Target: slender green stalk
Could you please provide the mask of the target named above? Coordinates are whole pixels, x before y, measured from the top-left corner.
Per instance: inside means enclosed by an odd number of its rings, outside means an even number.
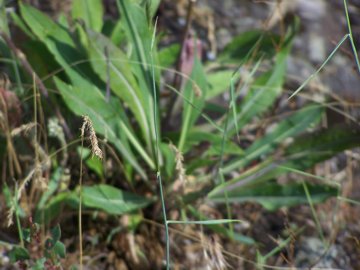
[[[340,40],[340,41],[334,49],[318,69],[312,74],[302,83],[300,87],[297,88],[294,92],[288,99],[289,100],[299,93],[314,77],[318,74],[331,59],[333,56],[337,51],[345,40],[351,35],[347,34]]]
[[[227,214],[228,219],[231,220],[232,218],[231,209],[229,201],[228,194],[227,190],[224,190],[225,202],[226,206]],[[225,181],[223,173],[221,168],[219,168],[219,176],[221,180],[221,184],[224,185],[225,183]],[[229,229],[233,237],[234,232],[233,225],[232,223],[229,223]]]
[[[168,220],[167,224],[182,224],[187,225],[191,224],[202,225],[214,225],[230,223],[239,222],[243,222],[242,220],[228,219],[215,219],[217,220],[212,220],[194,221],[188,221],[172,220]]]
[[[347,0],[344,0],[344,6],[346,17],[348,29],[349,37],[350,35],[350,40],[351,44],[355,59],[359,73],[360,73],[360,65],[359,58],[357,52],[357,51],[353,38],[352,30],[350,20],[348,11]]]
[[[317,229],[319,233],[321,239],[323,243],[326,243],[325,240],[323,232],[315,209],[314,206],[309,190],[305,181],[302,181],[303,187],[308,201],[311,209],[312,214],[316,224]]]
[[[79,260],[80,270],[84,269],[83,268],[83,249],[82,226],[82,186],[83,166],[83,153],[84,139],[84,135],[82,132],[81,137],[81,141],[80,158],[79,187],[79,202],[78,217],[78,221],[79,241]]]
[[[222,169],[223,167],[223,160],[225,145],[227,136],[228,126],[230,115],[230,110],[232,106],[235,107],[235,103],[234,96],[232,93],[233,82],[231,80],[230,91],[230,96],[232,97],[227,114],[224,125],[224,130],[222,140],[220,158],[219,162],[218,177],[220,177],[221,183],[221,185],[225,185],[225,181]],[[227,190],[224,190],[226,208],[227,212],[228,219],[232,218],[230,205],[229,203],[228,194]],[[234,231],[232,223],[229,223],[229,228],[232,235]]]
[[[166,269],[169,270],[170,268],[170,246],[169,229],[168,224],[169,224],[167,219],[166,208],[163,191],[161,176],[160,172],[158,170],[157,175],[157,180],[159,184],[160,196],[161,200],[162,210],[164,222],[165,229],[166,243]]]
[[[13,200],[13,205],[15,209],[15,214],[17,227],[19,235],[20,243],[21,247],[24,247],[24,240],[23,233],[19,216],[19,208],[17,200],[18,196],[18,187],[16,183],[15,188],[15,192]]]
[[[239,142],[240,142],[239,133],[237,118],[236,104],[235,91],[234,81],[234,77],[233,75],[230,81],[230,95],[231,99],[230,104],[230,109],[232,109],[235,126],[236,133],[238,141]]]
[[[169,230],[166,211],[166,207],[164,198],[160,168],[159,151],[160,153],[159,142],[159,137],[157,115],[157,95],[155,79],[154,63],[153,56],[153,51],[154,47],[155,37],[157,22],[157,18],[156,18],[151,45],[150,57],[151,61],[152,86],[153,92],[153,96],[154,108],[153,113],[155,137],[156,147],[155,146],[156,168],[157,170],[156,175],[159,186],[160,195],[162,208],[163,217],[165,229],[166,243],[166,269],[169,270],[170,268],[170,247]]]
[[[183,127],[181,131],[180,139],[179,140],[178,147],[177,147],[180,152],[182,152],[184,147],[186,138],[188,133],[188,129],[190,125],[191,112],[188,110],[186,114],[185,118],[183,122]],[[190,103],[193,103],[194,93],[192,92],[191,96]]]
[[[352,204],[360,206],[360,202],[355,200],[340,196],[338,196],[337,199],[341,201],[347,202]]]

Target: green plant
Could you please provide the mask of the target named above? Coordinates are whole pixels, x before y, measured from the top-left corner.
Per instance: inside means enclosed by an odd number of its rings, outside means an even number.
[[[69,191],[69,186],[61,187],[65,166],[57,164],[56,157],[59,151],[55,150],[50,154],[53,164],[48,190],[41,195],[35,209],[35,216],[38,221],[49,222],[60,213],[61,206],[65,204],[76,209],[81,204],[86,208],[118,215],[141,210],[155,202],[161,201],[167,238],[167,267],[170,267],[169,240],[169,225],[176,223],[187,224],[200,224],[233,240],[248,244],[255,244],[254,240],[235,232],[232,225],[231,203],[249,201],[257,202],[269,210],[309,203],[318,203],[338,194],[340,187],[318,178],[315,183],[303,184],[305,180],[317,178],[305,172],[315,165],[332,157],[341,151],[359,146],[359,131],[344,127],[323,129],[318,126],[328,103],[308,102],[305,106],[279,115],[274,112],[274,103],[282,97],[286,74],[286,63],[299,22],[295,19],[284,37],[256,30],[241,34],[230,43],[219,57],[216,70],[205,67],[195,55],[190,75],[181,74],[183,86],[179,89],[160,79],[163,71],[179,73],[160,63],[169,62],[169,49],[157,49],[158,38],[152,20],[159,1],[140,1],[116,0],[121,17],[119,21],[102,23],[103,11],[101,1],[86,2],[78,0],[74,4],[70,25],[61,18],[57,23],[38,10],[20,2],[20,17],[12,13],[13,23],[26,34],[31,44],[22,48],[35,72],[42,78],[47,89],[58,89],[54,94],[49,90],[50,99],[61,106],[69,127],[78,130],[78,123],[70,117],[87,115],[100,139],[100,146],[113,156],[112,146],[120,156],[121,175],[128,183],[112,185],[104,183],[87,186],[77,185]],[[200,198],[227,206],[227,220],[213,221],[189,205],[194,202]],[[182,192],[174,193],[174,175],[184,174],[195,177],[196,184],[201,187],[190,193]],[[104,163],[90,159],[81,146],[80,157],[102,179],[106,180]],[[170,102],[162,100],[160,93],[170,90],[182,107],[181,112],[166,115]],[[177,203],[185,220],[168,220],[166,207],[167,202]],[[296,182],[278,183],[278,177],[290,172],[295,173],[298,178]],[[230,104],[215,105],[213,101],[228,92]],[[323,67],[347,38],[352,39],[351,31],[339,44],[318,71]],[[315,73],[288,98],[294,98],[317,73]],[[162,123],[176,122],[179,128],[165,129]],[[146,185],[146,192],[137,195],[135,191]],[[46,114],[53,116],[52,108],[44,106]],[[241,142],[248,141],[248,137],[254,137],[245,148]],[[10,74],[14,79],[19,65],[15,67]],[[177,152],[186,157],[184,161],[176,158]],[[228,69],[223,63],[236,63]],[[265,124],[273,127],[269,129],[262,128]],[[183,181],[179,181],[182,188],[187,184]],[[11,51],[4,49],[9,56]],[[160,197],[157,191],[160,184]],[[151,181],[154,175],[157,181]],[[228,224],[229,228],[220,224]]]
[[[24,237],[26,244],[25,246],[14,246],[9,254],[10,260],[13,263],[17,262],[20,269],[24,269],[41,270],[43,269],[50,270],[62,269],[61,266],[60,258],[65,258],[66,254],[66,250],[64,244],[60,241],[61,233],[60,226],[58,225],[51,229],[51,236],[44,241],[42,238],[41,226],[37,223],[33,223],[31,218],[29,219],[30,227],[23,229],[22,233]]]

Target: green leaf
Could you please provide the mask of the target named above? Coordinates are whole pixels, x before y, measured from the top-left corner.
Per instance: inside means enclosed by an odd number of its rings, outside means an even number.
[[[208,228],[215,232],[223,235],[229,238],[239,242],[242,243],[249,245],[253,245],[257,242],[251,238],[233,231],[232,231],[225,227],[218,224],[203,224]],[[191,214],[195,216],[197,218],[205,220],[208,218],[205,216],[192,206],[188,205],[188,209],[190,210]]]
[[[51,234],[54,242],[56,242],[56,241],[60,240],[61,236],[61,232],[60,225],[58,224],[53,228],[51,230]]]
[[[231,78],[233,77],[234,71],[230,70],[222,70],[220,71],[216,71],[211,73],[207,75],[207,78],[209,85],[206,97],[207,100],[215,97],[229,89],[230,83]]]
[[[250,52],[257,52],[253,55],[258,58],[263,57],[272,57],[276,52],[276,45],[279,45],[281,39],[280,36],[269,33],[259,30],[253,30],[241,34],[233,39],[224,49],[219,55],[219,59],[225,61],[242,61],[249,57]]]
[[[55,38],[71,48],[75,48],[76,47],[70,35],[66,30],[62,28],[55,22],[47,16],[35,8],[34,8],[29,5],[24,4],[20,3],[20,9],[22,17],[30,28],[40,40],[45,41],[48,46],[50,51],[54,51],[55,47],[55,42],[51,43],[51,38]]]
[[[135,66],[136,69],[140,68],[141,71],[136,74],[139,76],[139,80],[146,83],[147,89],[149,91],[151,84],[151,75],[149,65],[151,63],[150,59],[152,32],[151,26],[148,23],[145,11],[145,9],[135,2],[127,0],[117,0],[117,4],[122,17],[123,26],[125,30],[126,35],[131,45],[134,46],[133,55],[134,60],[141,64]]]
[[[90,187],[83,187],[82,191],[83,197],[83,202],[84,206],[94,208],[105,211],[110,214],[114,214],[119,215],[139,209],[146,207],[151,201],[151,200],[135,194],[123,191],[114,187],[107,185],[97,185]]]
[[[190,101],[191,105],[187,102],[183,102],[182,124],[180,137],[178,147],[179,151],[182,151],[185,144],[186,139],[191,128],[199,117],[204,106],[207,90],[207,83],[203,67],[199,59],[196,56],[194,59],[194,63],[191,75],[191,82],[189,79],[186,83],[184,91],[184,98]],[[196,110],[193,108],[196,107]]]
[[[308,201],[302,183],[296,183],[284,185],[280,185],[275,182],[270,182],[261,185],[255,184],[243,186],[240,188],[227,191],[227,196],[222,193],[210,196],[209,199],[214,202],[221,203],[225,203],[226,201],[236,203],[248,201],[258,203],[268,210],[273,211],[281,207],[288,207],[301,204],[306,204]],[[312,185],[308,184],[309,191],[313,202],[318,203],[322,202],[332,196],[336,196],[338,192],[337,188],[324,185]]]
[[[156,65],[157,60],[156,50],[152,50],[152,41],[153,27],[149,23],[145,9],[135,2],[127,0],[117,0],[117,4],[122,17],[122,23],[129,45],[132,49],[131,59],[133,60],[132,69],[138,81],[139,87],[142,93],[141,96],[143,99],[143,105],[148,119],[151,141],[150,148],[152,148],[152,153],[155,157],[155,130],[160,130],[159,126],[155,128],[155,124],[161,122],[154,119],[159,118],[159,111],[155,111],[155,105],[154,103],[159,101],[154,100],[153,91],[153,79],[150,68],[152,64]],[[159,77],[157,69],[155,72],[154,80],[157,81]],[[151,60],[152,57],[154,61]]]
[[[269,32],[265,32],[262,30],[252,30],[241,34],[233,39],[224,49],[219,56],[219,59],[226,61],[233,61],[242,62],[248,60],[250,57],[254,60],[261,58],[270,58],[275,55],[277,51],[281,48],[286,47],[291,43],[294,36],[297,32],[299,28],[300,23],[298,18],[295,18],[288,30],[288,32],[284,39],[280,36]]]
[[[322,116],[324,109],[321,105],[310,105],[294,113],[289,117],[279,123],[272,129],[270,133],[266,134],[264,137],[257,140],[246,150],[244,155],[240,158],[235,160],[228,164],[223,168],[223,172],[226,173],[233,171],[235,169],[240,169],[247,165],[251,161],[263,155],[265,155],[277,149],[280,144],[286,139],[302,132],[305,132],[308,127],[314,124],[319,122]]]
[[[223,184],[219,185],[208,194],[209,198],[225,191],[229,192],[235,190],[240,190],[245,186],[251,184],[260,186],[268,181],[290,171],[288,169],[304,171],[312,167],[316,164],[332,157],[336,154],[347,149],[351,149],[360,145],[359,137],[360,135],[360,130],[352,127],[340,126],[315,132],[299,137],[295,138],[293,143],[286,149],[284,155],[276,160],[271,157],[257,165],[250,168],[239,176]]]
[[[24,248],[19,246],[17,246],[13,248],[9,253],[10,262],[13,263],[14,263],[20,260],[25,260],[30,259],[30,256],[27,249]]]
[[[31,241],[31,230],[28,228],[22,228],[22,232],[23,238],[26,242],[30,243]]]
[[[222,134],[211,133],[205,132],[195,129],[188,133],[186,143],[183,152],[186,153],[190,151],[196,152],[196,146],[202,143],[208,143],[209,145],[208,149],[206,150],[209,155],[217,155],[221,154],[222,148],[222,143],[223,139]],[[224,149],[224,153],[229,154],[240,155],[244,155],[244,151],[236,144],[231,141],[230,139],[226,139],[226,141]],[[198,147],[201,148],[201,146]]]
[[[78,209],[78,196],[74,192],[70,192],[66,191],[67,192],[62,192],[56,195],[51,197],[49,201],[45,204],[45,206],[42,210],[37,212],[36,220],[42,221],[43,223],[47,224],[51,222],[51,221],[59,216],[60,212],[63,208],[64,205],[68,205],[74,209]]]
[[[104,10],[103,5],[101,0],[94,0],[90,1],[86,0],[74,0],[72,3],[72,15],[73,19],[79,19],[83,20],[86,26],[98,32],[100,32],[102,28],[103,22],[103,16]]]
[[[46,258],[39,258],[41,259],[37,259],[35,262],[34,267],[33,265],[31,269],[34,270],[42,270],[46,269],[45,266]]]
[[[257,116],[264,112],[272,106],[276,98],[281,94],[286,72],[286,61],[288,54],[290,50],[290,46],[284,48],[277,54],[276,59],[273,70],[269,71],[262,75],[254,81],[248,94],[245,98],[243,102],[238,106],[237,113],[236,121],[238,122],[238,129],[240,130],[244,125],[248,124],[251,119],[255,116]],[[234,134],[235,130],[235,124],[233,118],[229,125],[229,134]]]
[[[286,60],[291,48],[293,37],[298,27],[298,20],[294,20],[296,21],[290,26],[281,48],[276,55],[273,69],[263,74],[252,83],[250,90],[244,99],[236,110],[238,112],[236,118],[231,120],[229,124],[229,134],[233,134],[251,121],[253,117],[261,115],[273,105],[277,97],[281,94],[286,72]],[[261,58],[253,69],[257,70],[260,63]]]
[[[144,171],[138,163],[136,159],[126,143],[121,140],[115,131],[119,130],[123,132],[127,131],[128,136],[133,136],[129,129],[122,120],[123,116],[119,111],[121,105],[115,100],[111,100],[111,102],[107,103],[104,96],[96,86],[83,79],[83,78],[75,73],[71,73],[79,84],[79,86],[73,86],[66,84],[57,78],[55,78],[55,83],[68,107],[76,114],[80,116],[87,115],[92,121],[94,129],[100,134],[104,136],[112,143],[113,143],[126,160],[135,168],[144,179],[148,179]],[[131,138],[132,140],[136,140],[136,138]]]
[[[62,242],[58,241],[57,241],[54,246],[53,249],[54,253],[61,258],[65,258],[66,256],[66,248],[64,244]]]
[[[4,181],[3,185],[2,194],[3,194],[5,198],[6,204],[9,208],[13,205],[12,193],[9,187],[5,181]]]
[[[59,167],[55,169],[55,170],[52,174],[46,190],[42,195],[38,203],[37,204],[37,211],[44,208],[46,203],[49,199],[57,190],[61,180],[63,176],[63,169],[60,167]]]
[[[12,23],[18,27],[18,28],[22,30],[22,32],[26,34],[26,35],[32,39],[34,39],[36,38],[31,31],[24,22],[18,15],[16,12],[11,12],[10,14],[12,21]],[[1,26],[0,28],[1,30]]]
[[[162,49],[158,52],[158,56],[160,65],[162,68],[167,68],[174,64],[177,60],[180,52],[180,45],[178,44],[172,44]]]
[[[328,129],[324,129],[311,133],[305,135],[295,140],[286,150],[286,155],[290,158],[289,163],[295,166],[287,166],[302,170],[310,167],[317,163],[332,157],[339,152],[356,147],[360,146],[359,135],[360,137],[360,129],[357,127],[343,125],[339,125]]]
[[[90,68],[89,64],[83,62],[86,58],[85,51],[78,47],[73,40],[69,31],[62,27],[40,11],[28,5],[20,3],[20,9],[22,17],[26,23],[39,40],[45,44],[47,48],[53,55],[55,59],[73,80],[74,75],[69,72],[76,70],[82,76],[99,85],[96,74]],[[73,65],[73,63],[79,61],[83,64],[80,65]],[[74,82],[76,84],[76,77]]]
[[[111,89],[116,96],[123,100],[134,115],[143,132],[143,135],[149,145],[150,143],[150,133],[147,115],[145,108],[146,105],[145,100],[151,98],[149,91],[146,95],[141,91],[131,70],[131,65],[129,64],[129,60],[126,56],[120,49],[113,45],[111,41],[101,34],[90,31],[88,31],[89,45],[89,52],[93,69],[100,77],[105,82],[109,81]]]

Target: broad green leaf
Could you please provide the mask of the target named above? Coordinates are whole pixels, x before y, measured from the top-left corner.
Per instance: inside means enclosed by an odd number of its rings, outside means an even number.
[[[46,269],[45,266],[46,259],[45,257],[43,258],[37,259],[35,262],[34,266],[32,266],[31,270],[41,270]]]
[[[132,193],[126,192],[111,186],[107,185],[95,185],[97,186],[85,187],[82,188],[82,192],[83,202],[84,206],[97,209],[102,210],[110,214],[114,214],[119,215],[139,209],[143,208],[150,204],[152,200]]]
[[[31,235],[32,237],[31,232],[32,231],[28,228],[22,228],[22,233],[24,241],[28,242],[29,244],[31,241]]]
[[[83,20],[86,26],[98,32],[100,32],[102,28],[103,22],[103,16],[104,10],[103,5],[101,0],[90,0],[92,1],[84,0],[74,0],[72,3],[72,15],[73,19],[79,19]]]
[[[15,246],[9,253],[10,262],[14,263],[20,260],[25,260],[30,259],[29,253],[28,253],[27,249],[24,248],[19,246]]]
[[[208,194],[209,198],[225,191],[229,192],[233,190],[240,190],[245,186],[251,184],[256,185],[260,185],[285,173],[289,172],[289,169],[304,171],[312,167],[316,164],[332,157],[336,154],[345,150],[360,146],[359,135],[360,137],[360,130],[345,126],[341,126],[323,130],[295,138],[293,143],[286,149],[282,157],[281,157],[274,161],[274,157],[269,158],[257,165],[250,168],[239,176],[223,184],[219,185]]]
[[[144,3],[145,3],[145,7],[147,11],[147,15],[149,22],[151,22],[157,11],[160,4],[161,0],[141,0],[143,4]]]
[[[272,57],[276,52],[276,46],[279,45],[281,39],[280,36],[269,33],[259,30],[253,30],[241,34],[233,39],[224,49],[219,55],[219,59],[226,61],[233,60],[242,61],[249,57],[249,54],[253,53],[257,58],[264,57]]]
[[[145,99],[151,98],[150,93],[147,96],[140,90],[135,78],[131,71],[131,66],[127,57],[120,49],[113,45],[111,41],[101,34],[90,31],[88,31],[89,43],[89,51],[92,67],[105,83],[109,79],[110,86],[115,95],[122,99],[127,105],[134,115],[139,125],[148,144],[150,144],[150,132],[148,123],[147,114],[145,111]]]
[[[65,28],[69,28],[70,27],[69,24],[67,15],[63,12],[61,12],[58,16],[57,21],[59,24],[61,26]]]
[[[138,163],[135,157],[127,145],[122,142],[116,132],[120,129],[123,133],[129,130],[129,129],[122,120],[122,116],[119,112],[121,105],[115,100],[110,100],[110,103],[106,102],[104,96],[97,87],[78,76],[75,77],[76,73],[69,73],[74,76],[73,80],[78,82],[79,86],[72,86],[67,84],[56,78],[55,79],[55,83],[68,107],[76,114],[80,116],[88,115],[92,122],[95,130],[106,138],[112,143],[113,143],[118,150],[123,156],[137,171],[145,180],[147,177],[144,171]],[[137,140],[133,137],[131,138],[127,137],[132,140]],[[129,132],[128,136],[132,136],[130,132]]]
[[[24,52],[27,57],[27,59],[33,66],[34,70],[40,77],[44,78],[48,78],[49,74],[55,70],[59,70],[61,67],[57,62],[52,54],[44,43],[40,41],[35,39],[36,40],[30,40],[25,43],[22,47]],[[51,89],[55,87],[53,83],[52,80],[44,80],[44,85]],[[58,74],[65,78],[64,74]]]
[[[155,111],[155,102],[158,102],[153,95],[153,79],[151,67],[157,64],[157,59],[156,50],[152,50],[152,43],[153,27],[149,23],[145,9],[135,2],[127,0],[117,0],[117,4],[121,15],[122,24],[128,41],[128,45],[132,48],[132,53],[131,58],[134,62],[132,66],[132,69],[138,81],[139,88],[142,92],[144,110],[147,114],[150,132],[151,142],[148,146],[152,151],[154,158],[156,154],[155,147],[155,136],[156,138],[155,130],[160,131],[160,128],[154,126],[161,121],[159,121],[160,114],[159,110]],[[154,81],[159,81],[159,72],[155,71]]]
[[[123,26],[125,30],[128,39],[134,50],[133,57],[134,55],[134,60],[138,61],[140,65],[139,66],[141,70],[141,76],[138,72],[139,79],[147,83],[147,87],[151,87],[151,76],[149,64],[151,63],[150,58],[151,47],[152,33],[151,29],[148,24],[144,8],[142,8],[139,4],[132,1],[126,0],[117,0],[117,4],[122,17]]]
[[[167,68],[173,65],[177,61],[180,51],[180,45],[178,44],[172,44],[174,45],[170,45],[162,49],[158,52],[158,56],[160,65],[162,68]]]
[[[306,134],[298,138],[286,149],[285,154],[288,158],[284,165],[284,166],[300,170],[304,170],[310,168],[317,163],[328,159],[340,152],[360,146],[359,135],[360,137],[360,129],[357,127],[343,125],[339,125],[328,129],[323,129],[312,133]]]
[[[12,22],[15,25],[20,29],[22,30],[22,32],[32,39],[34,39],[36,38],[29,28],[19,16],[16,12],[11,12],[10,14]],[[1,26],[0,28],[1,30]]]
[[[66,256],[66,248],[64,244],[62,242],[58,241],[54,244],[53,250],[57,256],[58,255],[61,258],[65,258]]]
[[[223,172],[226,173],[230,172],[235,169],[240,169],[247,165],[251,161],[263,155],[265,155],[277,149],[277,148],[285,139],[306,131],[306,129],[312,125],[317,123],[321,119],[322,113],[324,110],[322,106],[318,105],[310,105],[296,112],[289,117],[279,123],[267,134],[264,137],[257,140],[246,150],[244,155],[240,158],[235,160],[223,167]]]
[[[164,161],[164,165],[163,167],[165,178],[172,179],[174,176],[175,161],[175,154],[174,150],[170,147],[168,143],[160,143],[160,150],[162,154]]]
[[[184,91],[184,98],[188,100],[191,104],[187,102],[183,102],[182,125],[178,148],[182,152],[188,133],[199,117],[204,106],[207,90],[207,83],[203,67],[199,59],[196,56],[194,59],[194,63],[191,75],[191,80],[187,80]],[[194,106],[196,109],[195,111]]]
[[[220,71],[216,71],[211,73],[207,75],[207,78],[209,85],[206,97],[207,100],[212,98],[228,90],[230,85],[230,81],[233,76],[234,72],[235,71],[229,70],[224,70]]]
[[[75,48],[76,47],[69,33],[50,18],[32,6],[20,3],[20,9],[22,17],[28,26],[41,41],[45,41],[49,46],[50,51],[55,48],[56,44],[49,42],[51,38],[55,38],[60,41],[65,45],[71,48]]]
[[[35,220],[44,224],[48,224],[53,220],[58,217],[60,213],[64,207],[66,205],[72,208],[73,209],[78,209],[78,196],[75,192],[71,192],[67,191],[66,192],[62,192],[52,196],[46,204],[43,210],[41,211],[37,211],[36,214]]]
[[[184,149],[184,153],[190,152],[191,153],[197,155],[196,150],[197,150],[196,146],[202,147],[198,144],[204,143],[204,149],[198,149],[198,151],[206,150],[209,155],[219,155],[222,150],[222,143],[223,139],[222,134],[211,133],[193,129],[188,134],[186,142]],[[224,151],[225,154],[244,155],[244,152],[239,146],[228,139],[225,144]],[[208,145],[208,147],[205,146]]]
[[[41,42],[45,44],[47,48],[53,55],[55,59],[67,73],[72,70],[76,70],[80,75],[97,84],[99,84],[96,74],[91,69],[88,63],[83,63],[86,58],[85,52],[76,46],[69,31],[62,27],[40,11],[28,5],[20,3],[20,9],[22,17],[28,26]],[[72,64],[81,61],[82,65],[75,65],[71,67]]]
[[[268,210],[273,211],[281,207],[288,207],[307,203],[308,201],[302,183],[297,183],[282,185],[280,185],[275,182],[269,182],[261,185],[255,184],[246,185],[238,189],[227,191],[227,196],[221,193],[209,197],[209,200],[219,203],[232,202],[246,202],[244,201],[256,202],[260,204]],[[316,203],[322,202],[332,196],[336,196],[338,192],[337,188],[324,185],[312,185],[308,184],[309,191],[313,202]]]
[[[3,29],[0,31],[4,31],[8,36],[9,34],[9,27],[7,17],[8,19],[6,8],[6,1],[4,0],[0,0],[0,29]]]
[[[90,149],[83,147],[84,148],[78,147],[77,150],[78,153],[85,162],[88,168],[95,172],[101,179],[104,179],[104,174],[103,161],[97,158],[93,158],[92,154]]]
[[[60,240],[61,236],[61,232],[60,225],[58,224],[53,228],[51,230],[51,235],[54,242],[56,242],[56,241]]]
[[[43,193],[38,203],[37,204],[37,211],[38,211],[44,208],[46,203],[49,199],[56,191],[57,190],[63,175],[63,170],[61,167],[57,167],[52,174],[49,183],[48,183],[46,191]]]

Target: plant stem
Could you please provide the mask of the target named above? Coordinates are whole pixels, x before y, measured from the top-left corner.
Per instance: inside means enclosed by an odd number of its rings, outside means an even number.
[[[82,190],[83,162],[83,152],[84,138],[84,134],[82,134],[81,136],[81,140],[80,159],[80,167],[79,186],[79,201],[78,220],[79,242],[79,250],[80,254],[79,258],[80,270],[84,269],[83,268],[83,248],[82,241],[83,243],[82,234]]]
[[[159,143],[159,136],[157,119],[157,96],[155,78],[154,68],[153,53],[155,38],[157,19],[156,20],[152,38],[150,55],[151,61],[152,86],[153,92],[153,97],[154,107],[153,116],[155,136],[156,147],[155,148],[156,168],[157,170],[156,174],[157,180],[159,187],[161,202],[163,217],[165,227],[166,247],[166,269],[169,270],[170,268],[170,246],[168,222],[167,219],[165,201],[163,191],[161,175],[160,168],[160,163],[159,156],[160,152]]]
[[[352,30],[349,16],[347,4],[347,0],[344,0],[344,6],[346,17],[348,29],[349,37],[350,35],[350,40],[351,44],[355,59],[359,73],[360,73],[360,65],[359,58],[357,52],[357,51],[353,38]]]
[[[15,214],[17,227],[19,235],[20,243],[21,247],[25,247],[24,246],[23,234],[21,225],[19,216],[18,209],[19,208],[17,200],[18,196],[18,187],[16,182],[15,188],[15,192],[13,200],[13,205],[15,209]]]

